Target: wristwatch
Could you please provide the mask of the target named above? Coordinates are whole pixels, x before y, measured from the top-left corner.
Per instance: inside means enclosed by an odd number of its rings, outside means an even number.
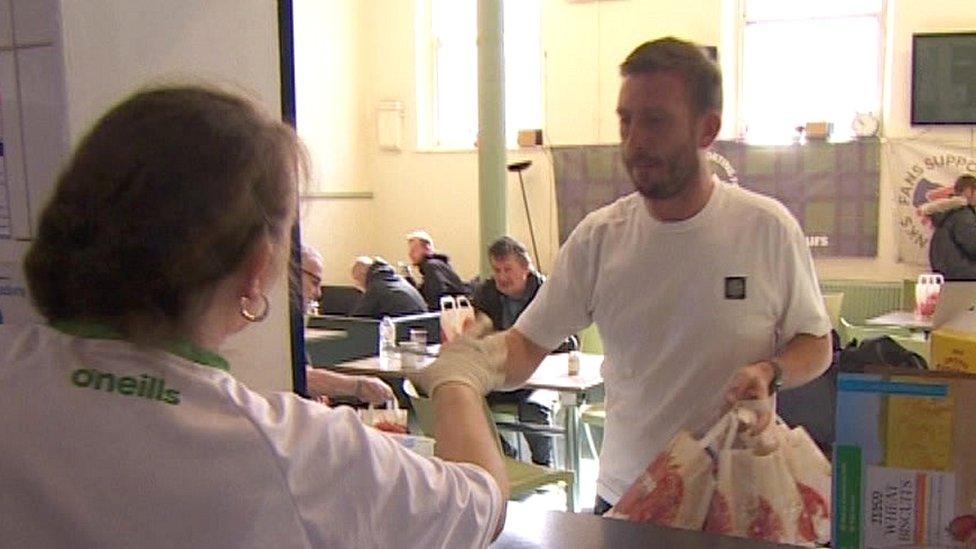
[[[766,361],[772,366],[773,376],[770,381],[768,390],[770,396],[778,392],[781,388],[783,384],[783,370],[781,364],[775,359],[770,359]]]

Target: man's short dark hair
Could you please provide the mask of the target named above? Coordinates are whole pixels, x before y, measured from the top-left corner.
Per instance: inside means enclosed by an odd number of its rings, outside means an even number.
[[[672,37],[666,37],[642,44],[630,53],[620,66],[621,75],[625,77],[635,75],[663,72],[676,72],[683,78],[688,86],[695,114],[700,115],[712,109],[722,112],[722,80],[721,73],[717,65],[707,57],[703,49],[693,43]]]
[[[526,266],[531,266],[531,259],[525,246],[510,236],[502,236],[490,245],[488,252],[489,258],[493,259],[497,261],[501,261],[510,256],[515,255]]]
[[[966,174],[961,176],[955,181],[954,186],[954,194],[960,195],[966,189],[972,188],[976,188],[976,177]]]

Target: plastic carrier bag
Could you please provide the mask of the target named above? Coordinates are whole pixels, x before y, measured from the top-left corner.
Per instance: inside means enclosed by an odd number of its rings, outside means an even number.
[[[464,296],[441,296],[440,301],[441,311],[440,322],[442,337],[442,342],[449,342],[455,339],[461,335],[465,327],[466,323],[475,321],[475,312],[468,298]]]
[[[790,428],[778,417],[758,435],[750,435],[748,428],[755,424],[758,416],[750,406],[739,406],[727,413],[699,440],[686,431],[679,432],[632,485],[606,517],[617,518],[767,541],[811,546],[828,543],[830,536],[830,494],[831,472],[830,463],[802,427]]]

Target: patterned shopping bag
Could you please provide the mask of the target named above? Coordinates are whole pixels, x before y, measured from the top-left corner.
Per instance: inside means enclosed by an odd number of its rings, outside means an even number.
[[[790,428],[779,419],[775,428],[778,432],[787,464],[796,484],[803,506],[798,525],[798,542],[824,544],[830,541],[831,527],[831,464],[811,437],[803,427]]]
[[[715,487],[714,462],[708,448],[729,422],[724,418],[701,439],[697,440],[687,431],[679,432],[631,486],[620,500],[605,516],[639,522],[648,522],[674,527],[696,530],[701,529]]]
[[[798,533],[803,507],[801,497],[787,461],[780,429],[771,427],[758,436],[751,437],[739,428],[744,425],[748,426],[755,421],[755,414],[748,410],[739,409],[732,412],[728,430],[718,453],[717,483],[704,526],[704,531],[779,543],[801,543]]]

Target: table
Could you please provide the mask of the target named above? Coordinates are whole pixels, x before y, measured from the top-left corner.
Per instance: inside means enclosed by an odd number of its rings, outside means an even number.
[[[900,310],[891,312],[866,320],[865,323],[872,326],[889,326],[905,328],[913,333],[909,336],[891,336],[897,343],[906,349],[920,355],[927,363],[930,359],[930,351],[928,335],[934,328],[932,318],[920,318],[915,316],[914,312]]]
[[[898,326],[913,330],[931,331],[934,327],[931,318],[919,318],[915,316],[914,312],[897,310],[889,312],[879,316],[865,320],[866,325],[883,326]]]
[[[770,543],[669,528],[651,524],[639,524],[587,514],[533,511],[529,505],[509,501],[505,529],[491,547],[495,549],[561,548],[572,547],[625,549],[632,548],[699,548],[704,547],[722,549],[764,549],[784,546]]]
[[[570,376],[568,372],[568,353],[548,355],[525,384],[524,388],[535,389],[546,389],[558,392],[560,401],[564,408],[565,451],[567,464],[578,476],[572,487],[570,511],[575,511],[580,508],[579,493],[579,474],[582,449],[580,408],[586,401],[587,392],[604,384],[600,370],[603,360],[603,355],[580,353],[580,370],[578,375]],[[332,365],[330,369],[343,373],[362,375],[388,375],[396,377],[403,377],[399,355],[394,352],[393,356],[381,357],[376,356]],[[424,356],[421,361],[428,362],[433,360]]]
[[[331,341],[343,339],[347,337],[347,332],[341,330],[317,328],[305,328],[305,340],[310,342],[325,341]]]

